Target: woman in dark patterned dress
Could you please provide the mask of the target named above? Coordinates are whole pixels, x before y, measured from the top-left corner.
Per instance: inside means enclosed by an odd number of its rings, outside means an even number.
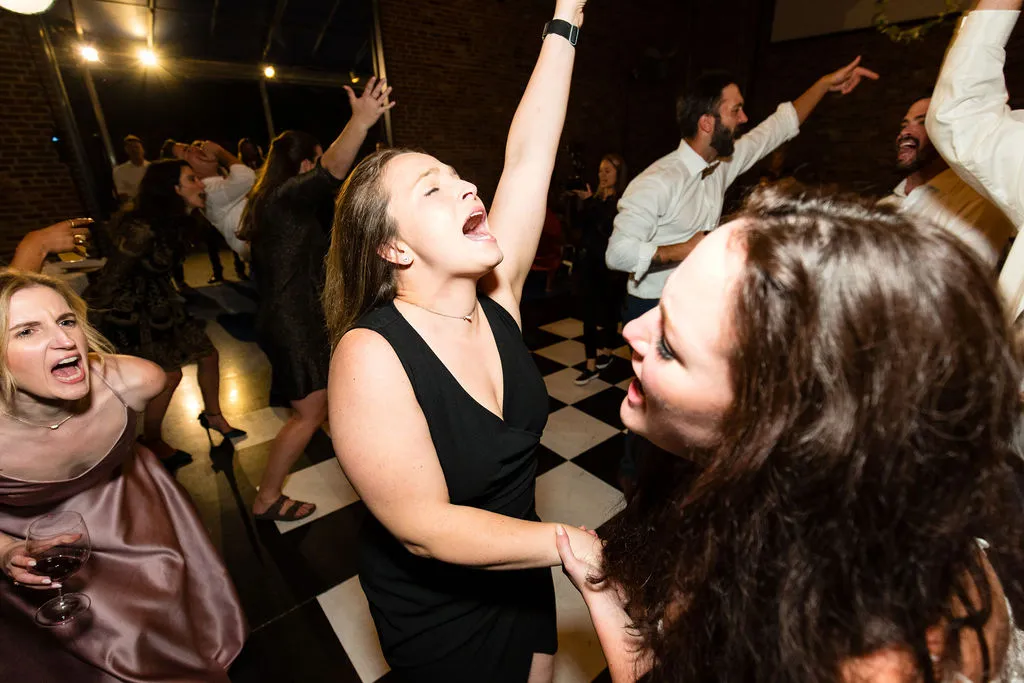
[[[191,456],[170,446],[162,440],[161,425],[174,391],[182,377],[181,367],[193,363],[199,364],[197,376],[206,409],[198,418],[202,425],[229,437],[245,436],[243,431],[232,428],[221,414],[219,402],[219,359],[216,349],[205,333],[205,323],[188,314],[172,285],[171,273],[183,258],[183,233],[190,220],[190,212],[206,205],[203,185],[186,162],[179,160],[163,160],[151,164],[141,182],[134,209],[115,218],[107,237],[112,249],[107,264],[85,294],[94,326],[123,354],[141,357],[160,365],[167,375],[166,389],[146,405],[143,441],[171,468],[191,462]]]

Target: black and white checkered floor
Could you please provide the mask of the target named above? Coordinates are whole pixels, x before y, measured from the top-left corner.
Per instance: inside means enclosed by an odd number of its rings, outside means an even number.
[[[367,512],[334,458],[326,430],[316,436],[284,486],[288,496],[317,503],[315,515],[296,523],[255,523],[248,512],[274,436],[287,418],[287,409],[268,406],[269,366],[250,337],[253,298],[245,285],[230,283],[200,290],[205,297],[196,310],[210,320],[208,332],[221,353],[223,411],[235,425],[248,431],[248,437],[230,444],[215,436],[212,449],[194,417],[202,408],[193,368],[188,369],[164,425],[167,441],[196,455],[195,461],[176,475],[194,500],[235,581],[254,631],[231,674],[234,681],[369,682],[390,680],[356,573],[357,533]],[[618,414],[631,373],[626,347],[618,349],[611,365],[597,379],[582,387],[573,384],[585,358],[580,321],[564,315],[571,306],[565,299],[544,302],[527,312],[524,303],[525,337],[548,388],[551,411],[538,456],[537,509],[542,519],[597,528],[621,507],[623,499],[616,477],[625,438]],[[554,678],[557,683],[587,683],[608,678],[603,657],[583,601],[558,568],[554,568],[558,615],[559,645]]]

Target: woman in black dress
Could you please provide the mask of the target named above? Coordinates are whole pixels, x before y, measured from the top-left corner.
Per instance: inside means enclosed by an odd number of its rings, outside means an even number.
[[[619,311],[625,292],[625,279],[622,273],[614,273],[606,267],[605,255],[617,210],[617,201],[629,181],[623,158],[617,154],[608,154],[602,158],[599,168],[599,185],[595,194],[589,187],[574,192],[582,203],[575,222],[580,232],[580,246],[576,265],[584,327],[584,341],[586,357],[585,368],[575,380],[576,385],[583,385],[598,377],[600,371],[610,364],[620,315]]]
[[[387,101],[391,88],[371,78],[360,98],[346,85],[353,116],[326,153],[310,134],[288,130],[273,140],[261,173],[249,195],[238,236],[251,242],[252,273],[260,296],[257,324],[258,341],[271,362],[273,374],[271,396],[289,401],[294,413],[272,442],[268,462],[252,509],[258,519],[293,521],[313,513],[315,504],[292,500],[282,493],[284,479],[326,417],[329,346],[320,298],[324,279],[324,260],[328,245],[332,204],[341,182],[351,167],[368,131],[385,111],[395,105]]]
[[[372,515],[364,529],[359,573],[387,661],[402,679],[412,681],[550,682],[557,639],[551,567],[558,564],[555,525],[540,522],[535,509],[536,449],[549,411],[545,385],[521,337],[519,298],[540,238],[549,183],[567,105],[575,48],[562,34],[548,35],[509,132],[505,164],[489,219],[475,187],[434,157],[405,150],[379,151],[357,166],[342,192],[335,215],[324,299],[334,350],[329,388],[331,433],[338,458]],[[558,0],[552,28],[566,30],[582,24],[584,0]],[[569,528],[575,549],[586,556],[597,552],[595,539],[584,530]]]
[[[184,160],[162,160],[149,165],[141,182],[134,209],[115,218],[106,235],[110,250],[107,263],[83,295],[90,307],[90,321],[122,354],[140,357],[160,365],[168,376],[165,389],[148,403],[145,411],[143,441],[171,469],[191,462],[191,455],[170,446],[162,440],[161,425],[174,392],[182,377],[182,366],[198,363],[197,378],[206,410],[198,418],[202,426],[231,438],[244,436],[245,432],[232,427],[222,415],[219,402],[219,355],[205,332],[205,324],[188,313],[172,285],[172,273],[183,262],[184,236],[192,220],[190,212],[206,205],[203,184]]]

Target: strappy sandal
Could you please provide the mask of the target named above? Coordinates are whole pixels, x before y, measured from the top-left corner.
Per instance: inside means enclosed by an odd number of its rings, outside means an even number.
[[[292,499],[282,493],[276,501],[269,506],[264,512],[258,514],[254,513],[254,518],[258,520],[279,521],[289,522],[303,519],[314,513],[317,505]],[[282,512],[282,507],[289,501],[293,501],[293,505],[290,506],[286,512]],[[305,505],[309,506],[308,512],[303,513],[297,512]]]

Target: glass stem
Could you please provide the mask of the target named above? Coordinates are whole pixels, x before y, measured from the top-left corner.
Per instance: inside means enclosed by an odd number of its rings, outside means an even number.
[[[58,594],[58,604],[60,609],[63,610],[65,609],[65,604],[63,600],[63,589],[62,584],[57,586]]]

